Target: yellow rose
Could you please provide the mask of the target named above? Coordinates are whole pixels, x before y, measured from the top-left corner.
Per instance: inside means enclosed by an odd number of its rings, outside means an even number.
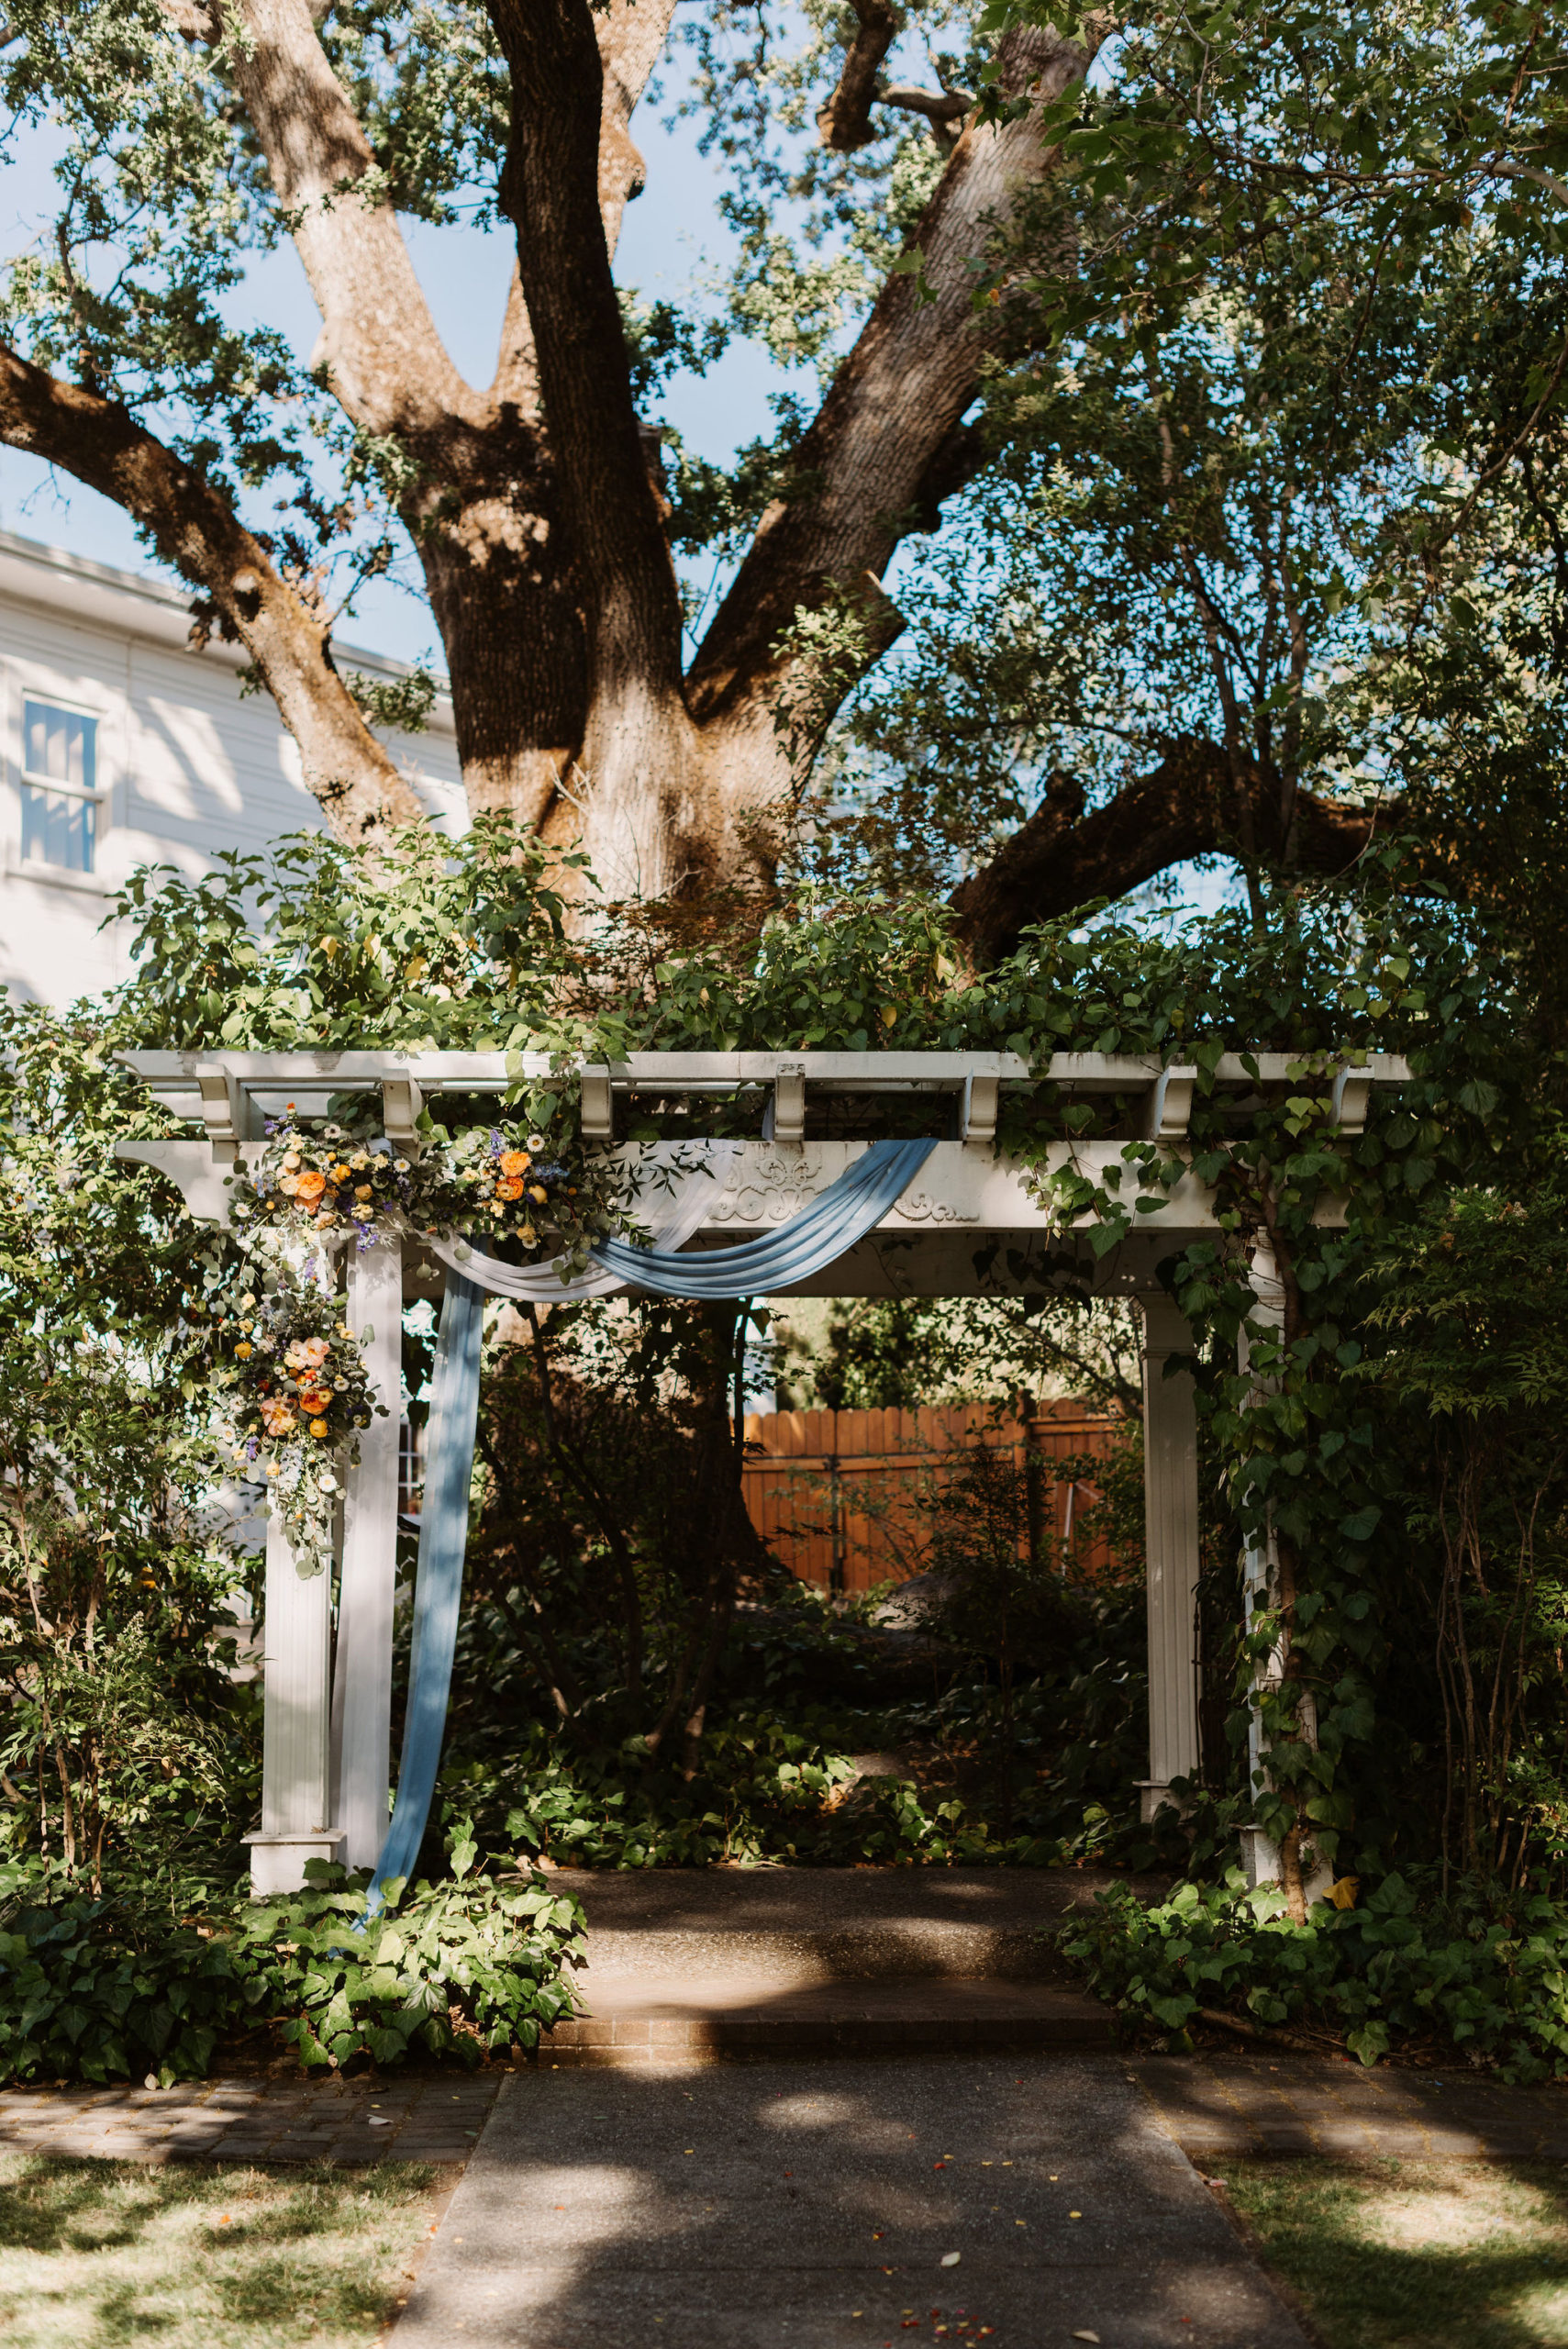
[[[325,1438],[329,1432],[328,1421],[324,1419],[315,1419],[309,1424],[309,1431],[313,1438],[319,1439]]]
[[[236,1348],[236,1355],[239,1360],[245,1360],[250,1358],[254,1351],[251,1345],[246,1341],[241,1341]]]

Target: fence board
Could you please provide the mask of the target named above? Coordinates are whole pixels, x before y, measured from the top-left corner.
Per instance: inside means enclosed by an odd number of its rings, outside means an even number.
[[[1122,1432],[1122,1423],[1065,1398],[1038,1404],[1028,1419],[994,1419],[984,1405],[838,1412],[821,1410],[747,1416],[745,1498],[752,1522],[793,1573],[825,1588],[854,1592],[922,1570],[929,1529],[917,1497],[949,1481],[974,1446],[1004,1450],[1021,1472],[1030,1445],[1048,1458],[1106,1453]],[[1037,1528],[1067,1543],[1094,1490],[1041,1477]],[[1074,1548],[1074,1569],[1092,1577],[1112,1563],[1106,1542],[1079,1540]],[[1026,1521],[1019,1526],[1020,1551],[1027,1551],[1031,1532]]]

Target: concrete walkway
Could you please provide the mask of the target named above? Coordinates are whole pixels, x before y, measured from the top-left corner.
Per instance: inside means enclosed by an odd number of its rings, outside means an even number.
[[[1102,2057],[1062,2055],[870,2064],[851,2061],[525,2073],[507,2079],[392,2337],[392,2349],[651,2349],[660,2343],[713,2349],[886,2349],[907,2336],[1028,2349],[1097,2340],[1104,2349],[1307,2349],[1304,2336],[1125,2066]]]

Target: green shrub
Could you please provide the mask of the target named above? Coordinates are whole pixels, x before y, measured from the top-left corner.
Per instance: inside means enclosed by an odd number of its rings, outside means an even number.
[[[34,1864],[0,1869],[0,2084],[34,2079],[189,2078],[205,2076],[219,2041],[239,2030],[272,2022],[304,2065],[339,2065],[362,2054],[384,2065],[399,2063],[414,2044],[473,2064],[489,2049],[536,2044],[539,2032],[575,2007],[564,1969],[583,1950],[581,1909],[538,1879],[504,1882],[472,1875],[473,1843],[458,1838],[451,1881],[394,1887],[387,1911],[360,1930],[366,1881],[314,1862],[303,1894],[254,1904],[230,1895],[197,1917],[175,1918],[134,1881],[99,1898],[73,1893],[58,1874]]]
[[[102,2080],[155,2075],[161,2083],[205,2076],[217,2041],[246,2013],[246,1989],[222,1935],[160,1915],[131,1892],[128,1897],[72,1895],[48,1869],[13,1865],[0,1870],[0,2082],[44,2077]]]
[[[1517,1894],[1487,1909],[1453,1901],[1421,1907],[1408,1883],[1392,1874],[1351,1909],[1316,1903],[1304,1927],[1289,1923],[1283,1896],[1273,1888],[1249,1890],[1234,1869],[1222,1886],[1183,1885],[1165,1903],[1146,1909],[1121,1886],[1097,1896],[1093,1913],[1062,1933],[1063,1952],[1085,1969],[1090,1986],[1135,2023],[1151,2024],[1179,2040],[1202,2009],[1224,2011],[1265,2027],[1300,2022],[1329,2031],[1367,2065],[1401,2042],[1439,2040],[1518,2080],[1568,2076],[1568,1907],[1539,1894]]]
[[[476,2064],[486,2051],[536,2046],[540,2031],[575,2011],[574,1993],[562,1970],[584,1950],[583,1912],[575,1900],[551,1893],[541,1878],[508,1883],[470,1875],[474,1846],[460,1839],[453,1853],[454,1880],[433,1885],[421,1880],[410,1896],[395,1881],[384,1913],[364,1921],[364,1881],[318,1861],[307,1865],[311,1881],[304,1893],[249,1907],[240,1919],[233,1953],[237,1969],[306,2066],[339,2065],[364,2053],[382,2065],[400,2062],[416,2041],[432,2052]]]

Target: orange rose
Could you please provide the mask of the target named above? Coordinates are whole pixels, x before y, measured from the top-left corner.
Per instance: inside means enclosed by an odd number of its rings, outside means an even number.
[[[521,1181],[514,1177],[506,1177],[497,1182],[495,1188],[495,1197],[505,1200],[512,1200],[520,1197],[523,1194],[524,1186]]]
[[[502,1153],[499,1160],[500,1172],[508,1178],[519,1177],[527,1172],[531,1163],[530,1157],[525,1151],[510,1150]]]
[[[299,1397],[301,1408],[313,1415],[321,1413],[329,1408],[331,1398],[329,1394],[315,1389],[308,1390],[302,1388]]]
[[[308,1208],[320,1198],[327,1186],[326,1176],[318,1171],[307,1170],[300,1174],[297,1180],[296,1195]]]

